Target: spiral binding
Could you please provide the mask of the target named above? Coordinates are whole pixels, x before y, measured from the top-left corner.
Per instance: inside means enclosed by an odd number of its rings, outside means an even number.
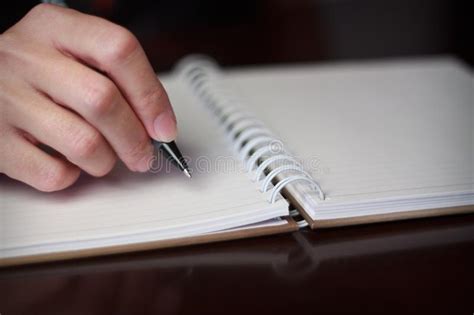
[[[278,151],[273,148],[274,143],[283,143],[259,120],[240,108],[239,101],[234,95],[219,84],[220,70],[214,61],[202,56],[191,56],[184,59],[177,65],[177,73],[181,76],[201,102],[217,116],[223,129],[232,145],[233,150],[243,163],[252,180],[257,183],[263,193],[270,191],[267,198],[270,203],[275,203],[281,196],[280,192],[290,183],[299,182],[306,183],[319,194],[319,200],[325,200],[325,195],[320,186],[294,157],[281,146]],[[269,167],[277,162],[281,164],[266,174],[265,172]],[[273,184],[276,176],[288,173],[284,178]],[[306,220],[301,220],[296,223],[301,227],[307,226]],[[292,210],[289,214],[293,217],[300,216],[296,210]]]

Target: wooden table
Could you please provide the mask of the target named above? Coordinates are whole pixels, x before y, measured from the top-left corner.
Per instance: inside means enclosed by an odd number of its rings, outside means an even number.
[[[0,270],[0,311],[1,315],[20,314],[243,314],[258,312],[277,314],[344,312],[399,314],[408,312],[432,314],[471,314],[474,310],[474,215],[457,216],[315,231],[304,230],[292,234],[154,251],[150,252],[6,269]]]

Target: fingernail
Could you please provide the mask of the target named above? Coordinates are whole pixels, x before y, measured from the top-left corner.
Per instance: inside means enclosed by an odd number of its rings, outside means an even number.
[[[176,137],[177,130],[176,127],[176,119],[173,112],[170,109],[158,115],[154,122],[154,128],[156,136],[156,140],[160,141],[167,142],[173,141]]]

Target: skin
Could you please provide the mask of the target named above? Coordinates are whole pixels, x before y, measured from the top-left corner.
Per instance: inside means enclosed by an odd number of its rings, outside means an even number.
[[[138,40],[127,30],[106,20],[54,5],[40,4],[32,9],[24,18],[0,36],[0,172],[42,191],[50,192],[63,189],[73,184],[82,170],[94,176],[103,176],[110,172],[118,157],[132,171],[146,172],[153,153],[150,137],[161,141],[172,141],[176,136],[176,119],[166,93],[156,76]],[[43,150],[44,145],[54,150]]]

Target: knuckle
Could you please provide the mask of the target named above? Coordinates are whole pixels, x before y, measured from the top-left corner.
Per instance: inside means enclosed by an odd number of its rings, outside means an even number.
[[[53,165],[55,166],[50,166],[45,172],[37,188],[42,191],[47,192],[51,192],[55,191],[60,190],[68,186],[69,175],[70,171],[63,163],[57,163]]]
[[[41,3],[36,5],[30,10],[26,16],[28,18],[39,19],[46,18],[50,18],[52,14],[53,14],[58,10],[57,6],[49,4],[43,3]]]
[[[116,26],[109,36],[109,44],[107,45],[108,49],[106,53],[107,63],[120,63],[126,60],[138,50],[140,46],[138,40],[131,32],[124,28],[119,26]]]
[[[29,11],[29,15],[35,15],[33,16],[40,15],[40,16],[42,15],[46,12],[50,12],[49,11],[51,8],[51,6],[47,4],[43,3],[40,3],[36,5]]]
[[[98,131],[94,130],[91,131],[83,132],[74,142],[72,151],[74,156],[80,158],[88,158],[92,156],[98,149],[103,143],[102,137]]]
[[[92,116],[100,118],[104,116],[111,112],[116,102],[118,92],[114,84],[109,81],[105,79],[106,80],[99,80],[94,84],[88,87],[85,98],[86,105],[87,105]]]

